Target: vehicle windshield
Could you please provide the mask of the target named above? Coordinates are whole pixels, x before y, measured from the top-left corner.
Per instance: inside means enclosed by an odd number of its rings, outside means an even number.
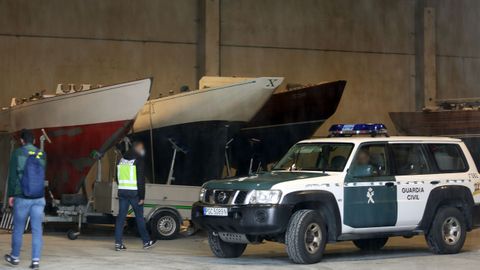
[[[339,172],[343,171],[353,148],[354,144],[344,143],[306,143],[304,144],[298,144],[292,147],[282,159],[274,166],[273,170],[308,171],[328,171]]]

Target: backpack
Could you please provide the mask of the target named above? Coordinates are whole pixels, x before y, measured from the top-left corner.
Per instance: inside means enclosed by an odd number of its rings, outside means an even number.
[[[45,168],[41,161],[41,157],[43,154],[43,152],[37,149],[34,153],[31,152],[25,148],[22,149],[27,157],[22,177],[20,182],[23,194],[26,198],[36,199],[44,197],[45,191],[44,181],[45,179]]]

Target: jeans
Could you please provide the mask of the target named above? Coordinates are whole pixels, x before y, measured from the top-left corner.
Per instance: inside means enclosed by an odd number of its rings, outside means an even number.
[[[23,237],[28,217],[30,217],[30,223],[32,234],[32,261],[39,261],[41,257],[41,254],[43,243],[42,235],[43,231],[42,225],[44,216],[45,198],[33,199],[28,199],[19,197],[15,197],[13,211],[13,223],[12,246],[11,256],[19,259],[21,250]]]
[[[139,205],[139,200],[137,191],[127,190],[118,190],[119,202],[119,211],[118,215],[116,219],[115,234],[115,244],[122,244],[123,229],[128,212],[130,206],[132,206],[135,216],[137,227],[141,237],[144,244],[149,242],[150,238],[148,233],[146,227],[144,216],[144,210],[143,205]]]

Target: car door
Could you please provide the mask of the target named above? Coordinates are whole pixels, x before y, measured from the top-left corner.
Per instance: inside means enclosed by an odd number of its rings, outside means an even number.
[[[360,146],[349,169],[348,170],[344,185],[344,224],[353,228],[365,228],[395,226],[397,219],[398,212],[397,201],[397,188],[394,175],[392,176],[390,166],[388,148],[386,143],[367,143]]]
[[[398,215],[397,226],[407,229],[413,229],[418,225],[422,218],[429,195],[431,191],[439,182],[438,175],[427,153],[426,149],[422,143],[408,142],[394,142],[389,145],[394,170],[394,174],[396,178],[398,191],[397,195],[398,205]]]

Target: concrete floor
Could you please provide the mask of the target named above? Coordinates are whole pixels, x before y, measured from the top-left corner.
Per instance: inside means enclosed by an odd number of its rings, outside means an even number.
[[[333,269],[338,270],[347,269],[364,270],[394,269],[409,270],[424,269],[447,270],[458,270],[477,269],[480,264],[480,230],[470,233],[462,253],[454,255],[434,255],[429,252],[422,236],[416,237],[411,239],[395,238],[390,239],[385,249],[376,253],[367,253],[359,251],[349,242],[328,245],[324,259],[321,263],[313,265],[292,265],[288,259],[283,245],[270,243],[248,247],[244,256],[236,259],[218,259],[211,255],[205,236],[201,234],[196,236],[186,237],[171,241],[161,241],[154,249],[147,251],[142,251],[139,239],[132,237],[127,237],[125,242],[128,248],[126,252],[115,252],[112,248],[113,237],[110,231],[97,232],[93,234],[84,235],[74,241],[68,240],[63,233],[47,233],[45,237],[45,246],[41,269],[55,270],[80,269],[97,270],[116,269],[211,269],[243,269],[248,266],[249,270],[258,269]],[[22,264],[14,269],[27,269],[30,257],[30,235],[26,235]],[[10,235],[4,232],[0,232],[0,252],[9,252]],[[1,262],[0,269],[13,269]]]

